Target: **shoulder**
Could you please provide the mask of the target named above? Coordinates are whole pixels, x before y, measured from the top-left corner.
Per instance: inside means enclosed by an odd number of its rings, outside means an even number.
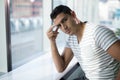
[[[102,25],[97,25],[95,28],[96,31],[104,31],[106,30],[109,31],[107,30],[112,31],[111,29],[106,26]]]
[[[91,23],[86,23],[86,25],[85,29],[88,33],[88,31],[93,32],[95,31],[98,26],[97,24]]]
[[[111,37],[109,36],[115,36],[115,33],[109,28],[105,26],[101,25],[97,25],[94,30],[94,37],[100,37],[98,38],[103,37],[109,37],[107,36]]]
[[[86,23],[86,26],[91,28],[95,28],[97,25],[98,24],[92,23],[88,23],[90,22]]]
[[[104,49],[105,50],[107,50],[112,44],[118,40],[118,39],[113,31],[109,28],[104,26],[99,25],[95,28],[94,35],[94,39],[97,45]]]

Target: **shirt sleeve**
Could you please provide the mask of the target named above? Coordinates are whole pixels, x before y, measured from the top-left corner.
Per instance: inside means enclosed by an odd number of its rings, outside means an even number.
[[[94,38],[95,38],[96,45],[97,45],[102,48],[106,51],[110,46],[118,40],[118,39],[115,35],[113,31],[106,27],[102,26],[97,26],[95,30]]]

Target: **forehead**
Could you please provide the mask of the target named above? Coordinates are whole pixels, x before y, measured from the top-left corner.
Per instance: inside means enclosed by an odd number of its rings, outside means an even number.
[[[53,21],[55,25],[59,24],[62,19],[67,15],[63,13],[58,14],[57,16]]]

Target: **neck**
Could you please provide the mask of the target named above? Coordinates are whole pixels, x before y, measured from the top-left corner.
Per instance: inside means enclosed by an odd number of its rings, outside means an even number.
[[[80,22],[78,25],[78,29],[76,29],[77,33],[76,34],[78,40],[78,44],[80,42],[84,32],[85,27],[85,23],[84,22]]]

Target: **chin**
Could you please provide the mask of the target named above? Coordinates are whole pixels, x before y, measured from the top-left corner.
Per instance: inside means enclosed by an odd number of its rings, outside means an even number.
[[[75,35],[73,33],[69,33],[69,35]]]
[[[65,33],[68,35],[73,35],[75,34],[71,32],[69,33]]]

